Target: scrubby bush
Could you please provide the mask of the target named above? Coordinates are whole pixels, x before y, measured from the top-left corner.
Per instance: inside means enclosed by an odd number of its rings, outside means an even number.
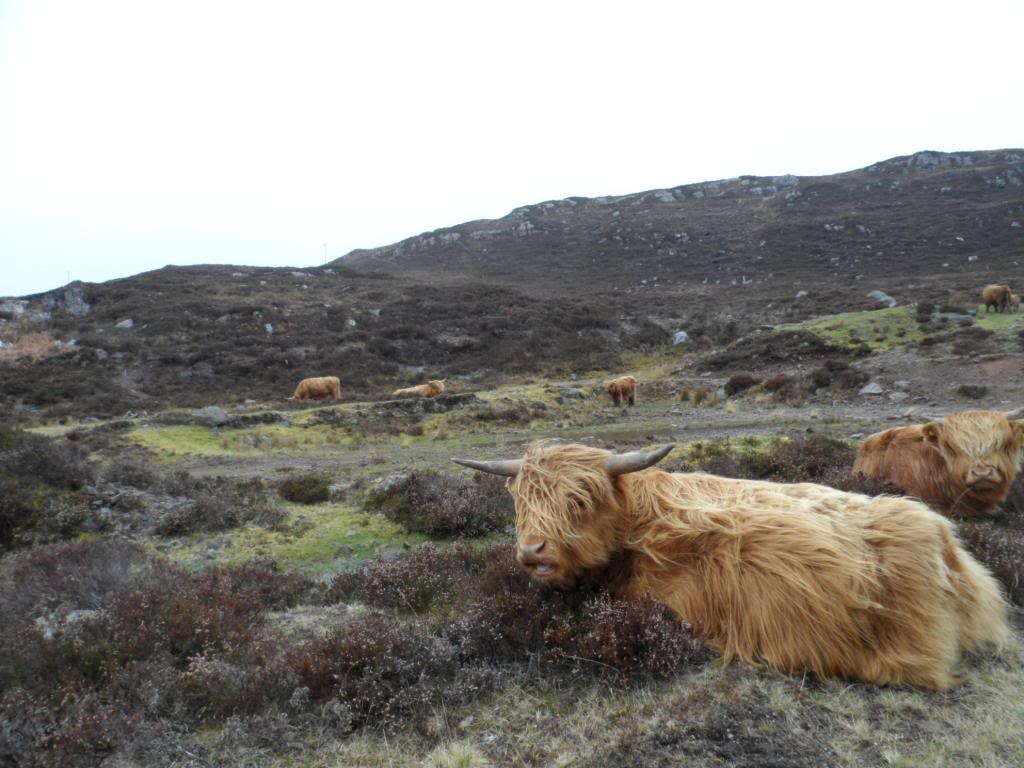
[[[471,478],[430,472],[417,472],[407,475],[388,478],[383,484],[369,494],[366,504],[367,509],[380,512],[390,519],[403,525],[407,530],[442,537],[475,537],[501,530],[510,523],[513,517],[512,501],[501,480],[492,476],[475,474]]]
[[[165,490],[173,495],[187,496],[192,500],[190,504],[178,506],[165,513],[156,525],[155,530],[158,535],[175,536],[197,531],[224,531],[250,522],[271,528],[280,528],[286,525],[287,512],[274,504],[262,482],[258,479],[240,480],[231,480],[224,478],[196,478],[184,473],[179,473],[164,481]]]
[[[967,547],[993,574],[1002,584],[1009,598],[1018,605],[1024,605],[1024,532],[1021,528],[1001,525],[988,521],[965,521],[960,524],[960,533]]]
[[[85,498],[76,493],[95,480],[95,472],[87,460],[85,451],[70,442],[38,436],[13,427],[0,426],[0,551],[34,540],[52,540],[75,535],[86,518]]]
[[[988,387],[984,385],[963,384],[957,387],[956,391],[959,396],[971,399],[980,399],[986,396],[990,391]]]
[[[330,499],[331,477],[318,473],[309,473],[289,477],[280,484],[278,491],[282,498],[295,503],[310,504],[323,503]]]
[[[922,301],[917,303],[915,311],[915,318],[918,323],[926,323],[930,321],[932,315],[935,310],[935,306],[933,303],[926,301]]]
[[[727,381],[724,386],[725,394],[729,396],[733,396],[760,383],[761,379],[748,372],[741,372],[732,375]]]

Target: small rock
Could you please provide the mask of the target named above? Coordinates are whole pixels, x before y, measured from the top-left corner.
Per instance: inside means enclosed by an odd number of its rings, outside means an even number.
[[[272,324],[268,323],[266,323],[264,327],[267,334],[268,335],[272,335],[274,331]]]
[[[875,300],[889,308],[893,308],[898,306],[898,302],[891,296],[879,290],[875,290],[868,293],[867,297]]]
[[[347,538],[352,538],[356,536],[357,536],[357,531],[353,529],[349,529],[345,534]]]
[[[117,329],[129,329],[133,328],[134,323],[131,318],[127,318],[116,323],[114,327]]]
[[[229,417],[225,410],[217,406],[207,406],[196,411],[194,414],[195,419],[202,424],[212,427],[220,426],[227,422]]]
[[[802,291],[798,291],[795,298],[800,299],[804,298],[808,296],[808,292],[805,290],[800,290]]]
[[[878,395],[883,393],[882,387],[876,382],[870,382],[859,390],[859,394],[864,395]]]
[[[860,439],[864,437],[864,433],[862,432],[857,432],[849,435],[849,439],[856,440],[856,439]]]
[[[907,380],[899,380],[894,382],[894,386],[899,389],[906,389],[910,387],[911,382]]]
[[[911,396],[905,392],[900,391],[889,393],[888,397],[890,401],[895,402],[900,402],[907,399]]]
[[[676,346],[690,342],[690,337],[687,332],[683,330],[680,330],[675,332],[673,336],[672,341],[673,346]]]

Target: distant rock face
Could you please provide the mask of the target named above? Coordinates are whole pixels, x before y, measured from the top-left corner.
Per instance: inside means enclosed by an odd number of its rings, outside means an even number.
[[[891,296],[879,290],[875,290],[868,293],[866,297],[873,299],[889,308],[893,308],[898,306],[898,302]]]

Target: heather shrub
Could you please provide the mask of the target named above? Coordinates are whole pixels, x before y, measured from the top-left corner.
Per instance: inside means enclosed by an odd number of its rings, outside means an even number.
[[[957,387],[956,391],[958,395],[970,399],[980,399],[986,396],[990,391],[988,387],[984,385],[963,384]]]
[[[985,565],[1002,584],[1009,599],[1018,605],[1024,605],[1024,532],[1021,528],[1004,526],[988,521],[965,521],[960,524],[960,534],[966,546],[977,559]]]
[[[926,301],[921,301],[917,303],[915,310],[915,318],[918,323],[926,323],[930,321],[932,315],[935,310],[935,306],[933,303]]]
[[[12,427],[0,426],[0,552],[36,540],[46,541],[69,537],[77,533],[87,518],[84,499],[76,492],[94,480],[94,470],[87,461],[85,451],[70,442],[41,437]]]
[[[747,372],[741,372],[732,375],[727,381],[724,386],[726,395],[733,396],[760,383],[762,380]]]
[[[330,495],[331,477],[318,473],[309,473],[289,477],[280,484],[278,491],[281,497],[288,501],[305,504],[314,504],[329,501]]]
[[[369,495],[366,504],[367,510],[380,512],[390,519],[401,524],[409,531],[420,532],[435,537],[476,537],[502,530],[513,520],[513,503],[501,480],[492,476],[474,474],[471,478],[430,472],[418,472],[407,475],[391,477]]]
[[[327,592],[328,602],[355,601],[417,613],[422,613],[438,605],[447,606],[452,604],[462,592],[471,572],[478,569],[479,565],[469,551],[463,548],[440,549],[433,545],[428,544],[416,548],[402,558],[369,562],[358,571],[338,574]]]
[[[192,500],[191,504],[177,507],[166,513],[157,522],[155,531],[158,535],[175,536],[198,531],[214,531],[225,530],[249,523],[253,523],[272,528],[282,528],[286,525],[287,512],[273,503],[263,483],[259,479],[231,480],[224,478],[195,478],[184,473],[178,473],[165,482],[166,491],[174,495],[189,496]]]

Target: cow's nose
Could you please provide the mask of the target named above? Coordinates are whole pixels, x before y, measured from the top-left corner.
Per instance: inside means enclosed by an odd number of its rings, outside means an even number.
[[[982,478],[986,478],[991,476],[994,471],[992,467],[988,466],[978,466],[973,469],[972,472],[976,477]]]
[[[544,549],[546,542],[542,541],[541,542],[529,544],[523,543],[519,543],[519,553],[521,557],[533,557],[539,554]]]

